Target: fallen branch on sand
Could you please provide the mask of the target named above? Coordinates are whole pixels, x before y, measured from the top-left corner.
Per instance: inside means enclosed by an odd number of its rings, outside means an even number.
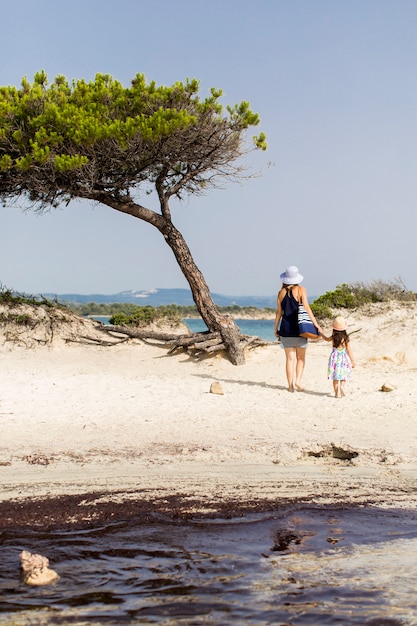
[[[114,338],[122,336],[131,338],[140,339],[147,342],[157,342],[170,347],[168,354],[172,354],[180,350],[199,357],[202,353],[211,354],[224,351],[225,347],[220,334],[221,333],[208,331],[181,335],[167,332],[151,331],[144,328],[133,328],[126,326],[103,326],[101,330]],[[240,335],[240,340],[243,348],[253,348],[267,345],[271,343],[255,336]]]

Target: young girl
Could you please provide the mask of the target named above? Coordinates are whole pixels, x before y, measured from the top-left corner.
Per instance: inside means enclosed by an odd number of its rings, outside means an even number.
[[[344,390],[345,384],[350,377],[351,369],[355,367],[355,363],[352,351],[350,345],[350,340],[346,331],[347,325],[343,317],[339,316],[334,319],[332,336],[328,337],[322,334],[320,335],[327,341],[332,341],[333,347],[329,358],[328,367],[328,379],[333,381],[333,386],[336,399],[345,396]]]

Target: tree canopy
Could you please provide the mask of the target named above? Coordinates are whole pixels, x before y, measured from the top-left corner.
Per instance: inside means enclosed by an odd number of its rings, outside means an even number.
[[[219,102],[222,92],[213,88],[209,96],[202,100],[198,95],[199,83],[196,79],[176,83],[170,87],[156,85],[154,81],[147,83],[143,74],[137,74],[128,89],[108,75],[97,74],[94,81],[74,80],[70,84],[64,76],[57,76],[50,85],[44,71],[35,74],[33,84],[24,78],[20,87],[0,87],[0,195],[3,200],[23,193],[39,208],[48,208],[77,197],[101,200],[103,193],[122,198],[141,185],[154,183],[166,199],[188,193],[201,193],[218,178],[234,177],[241,172],[235,161],[242,155],[242,131],[259,123],[259,116],[252,112],[248,102],[226,107],[226,114]],[[263,133],[253,138],[255,147],[266,149],[265,137]]]

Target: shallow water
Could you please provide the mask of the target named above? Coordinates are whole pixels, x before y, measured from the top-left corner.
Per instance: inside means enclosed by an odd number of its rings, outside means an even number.
[[[269,341],[277,341],[273,331],[274,327],[274,320],[250,319],[235,319],[236,323],[243,334],[260,337],[262,339]],[[192,332],[202,332],[207,330],[207,328],[203,321],[199,318],[186,318],[184,321]]]
[[[146,523],[121,522],[89,530],[57,532],[9,531],[1,533],[0,594],[0,619],[2,623],[19,625],[58,624],[259,624],[317,625],[326,624],[417,624],[417,511],[296,506],[270,515],[258,515],[232,520],[176,521],[156,516]],[[28,587],[19,581],[19,554],[22,549],[46,555],[61,578],[55,584],[43,587]]]

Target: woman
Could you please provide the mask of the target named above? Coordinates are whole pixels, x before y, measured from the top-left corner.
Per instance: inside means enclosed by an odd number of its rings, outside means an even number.
[[[298,305],[303,304],[313,323],[321,333],[321,329],[309,305],[306,289],[300,285],[303,279],[296,266],[290,266],[280,276],[282,286],[277,297],[277,306],[274,329],[275,336],[280,337],[286,356],[286,373],[289,391],[294,393],[294,389],[303,392],[302,379],[304,370],[306,350],[309,339],[299,336],[298,325]]]

